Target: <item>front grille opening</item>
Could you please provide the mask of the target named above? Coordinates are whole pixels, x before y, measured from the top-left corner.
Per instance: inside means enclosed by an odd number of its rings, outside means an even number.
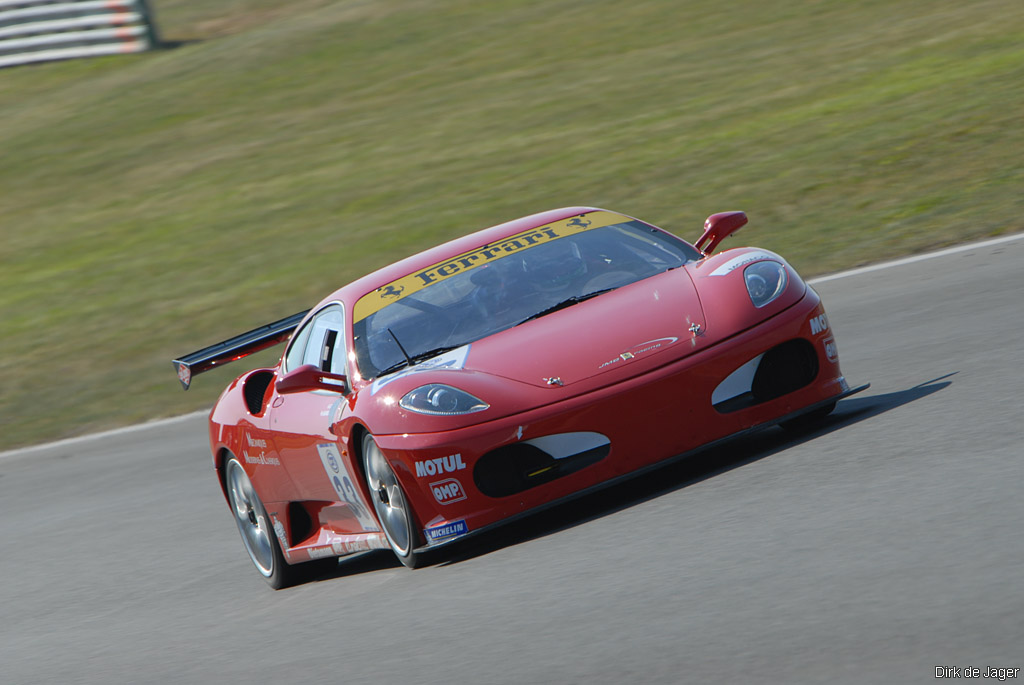
[[[577,471],[599,461],[610,453],[610,442],[591,449],[558,460],[536,446],[526,443],[518,443],[499,448],[486,454],[477,461],[473,474],[475,484],[482,494],[492,497],[504,497],[530,489]]]
[[[806,386],[814,381],[819,371],[818,359],[812,344],[804,339],[793,339],[775,347],[764,354],[754,374],[749,391],[715,404],[714,408],[721,413],[728,413],[748,408],[777,398]]]
[[[803,339],[794,339],[775,347],[765,354],[754,376],[751,391],[757,403],[766,402],[809,385],[817,376],[819,368],[817,356],[811,343]]]

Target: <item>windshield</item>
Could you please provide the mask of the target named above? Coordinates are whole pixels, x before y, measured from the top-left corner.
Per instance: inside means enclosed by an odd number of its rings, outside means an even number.
[[[688,244],[639,221],[603,212],[567,220],[501,241],[396,281],[365,296],[357,304],[353,327],[356,361],[360,374],[366,379],[389,373],[452,348],[469,343],[594,296],[699,259],[701,254]]]

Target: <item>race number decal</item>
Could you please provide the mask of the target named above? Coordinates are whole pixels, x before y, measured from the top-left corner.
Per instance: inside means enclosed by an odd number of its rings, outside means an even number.
[[[340,500],[346,503],[365,531],[379,531],[380,529],[374,517],[362,501],[351,477],[341,458],[337,446],[331,443],[317,444],[318,452],[326,472]]]

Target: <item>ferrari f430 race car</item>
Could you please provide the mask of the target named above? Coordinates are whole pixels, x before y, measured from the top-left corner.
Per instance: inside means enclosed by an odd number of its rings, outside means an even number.
[[[838,400],[868,386],[851,389],[840,370],[836,344],[820,299],[781,256],[762,249],[740,248],[714,253],[721,241],[748,221],[742,211],[711,215],[696,245],[635,218],[597,208],[571,207],[526,217],[460,238],[377,271],[331,293],[315,307],[172,361],[186,390],[193,375],[287,340],[278,366],[248,371],[230,384],[211,411],[209,425],[214,468],[253,564],[275,589],[295,582],[317,562],[367,550],[390,548],[407,567],[421,563],[424,553],[559,501],[585,493],[762,425],[803,421],[828,414]]]

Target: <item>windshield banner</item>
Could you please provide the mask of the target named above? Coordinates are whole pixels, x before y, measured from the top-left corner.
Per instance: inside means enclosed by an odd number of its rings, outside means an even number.
[[[527,249],[533,246],[609,225],[631,221],[628,217],[608,212],[598,211],[575,216],[513,235],[433,265],[421,271],[405,276],[363,296],[354,307],[353,322],[359,322],[387,306],[431,285],[462,272],[474,269],[498,259]]]

